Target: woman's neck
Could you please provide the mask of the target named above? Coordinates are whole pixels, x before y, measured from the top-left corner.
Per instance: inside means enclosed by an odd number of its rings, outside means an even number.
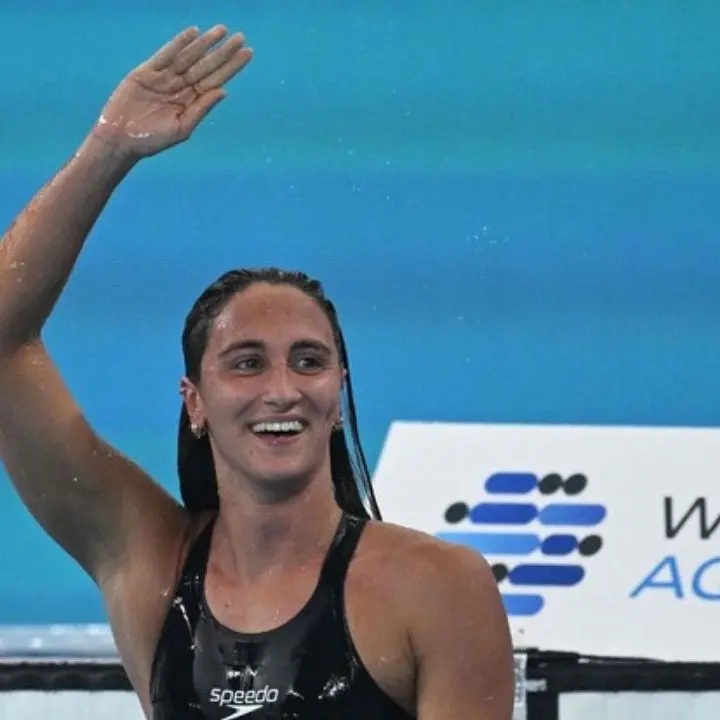
[[[251,582],[267,574],[312,563],[325,555],[339,523],[341,511],[335,500],[331,478],[318,477],[303,486],[298,492],[279,498],[261,497],[246,486],[228,488],[224,482],[220,486],[220,507],[212,549],[213,564],[236,577]]]

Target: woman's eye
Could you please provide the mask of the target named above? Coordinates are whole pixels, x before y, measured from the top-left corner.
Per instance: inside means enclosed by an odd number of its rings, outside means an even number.
[[[311,356],[304,356],[299,358],[295,361],[295,365],[298,370],[306,372],[310,372],[319,370],[323,368],[323,363],[318,358]]]
[[[255,357],[250,357],[248,358],[241,358],[235,361],[233,368],[243,372],[253,372],[261,369],[262,363],[260,359]]]

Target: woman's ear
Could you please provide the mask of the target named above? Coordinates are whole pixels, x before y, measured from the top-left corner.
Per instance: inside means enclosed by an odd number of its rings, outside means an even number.
[[[183,397],[186,409],[190,420],[191,428],[194,434],[198,435],[205,429],[206,421],[200,394],[195,384],[186,377],[182,377],[180,384],[180,393]]]

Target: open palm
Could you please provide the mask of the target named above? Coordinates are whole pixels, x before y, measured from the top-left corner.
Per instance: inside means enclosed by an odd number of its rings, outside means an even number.
[[[252,51],[244,46],[244,38],[241,33],[227,37],[227,28],[219,25],[201,35],[195,27],[182,32],[126,77],[115,90],[105,107],[94,131],[99,138],[125,152],[138,157],[155,154],[189,138],[195,128],[214,106],[226,96],[223,86],[247,64],[252,56]]]

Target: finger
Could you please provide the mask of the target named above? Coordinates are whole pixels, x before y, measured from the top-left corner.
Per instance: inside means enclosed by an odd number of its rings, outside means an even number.
[[[250,48],[241,48],[225,63],[212,73],[199,82],[194,85],[197,90],[204,93],[223,86],[243,69],[249,62],[252,58],[254,51]]]
[[[185,80],[190,84],[196,84],[214,72],[229,60],[243,46],[245,39],[241,33],[237,33],[226,40],[222,45],[203,57],[192,66],[187,71],[184,75]]]
[[[216,105],[226,97],[226,92],[222,89],[217,89],[202,95],[183,112],[181,119],[181,125],[186,136],[189,136],[195,128],[208,114]]]
[[[162,47],[149,59],[148,64],[153,70],[161,70],[167,68],[182,49],[189,45],[198,36],[199,30],[197,27],[190,27],[177,35]]]
[[[222,39],[227,33],[227,28],[221,25],[217,25],[196,39],[186,47],[177,55],[172,64],[173,70],[181,75],[188,71],[190,67],[203,57],[207,51]]]

